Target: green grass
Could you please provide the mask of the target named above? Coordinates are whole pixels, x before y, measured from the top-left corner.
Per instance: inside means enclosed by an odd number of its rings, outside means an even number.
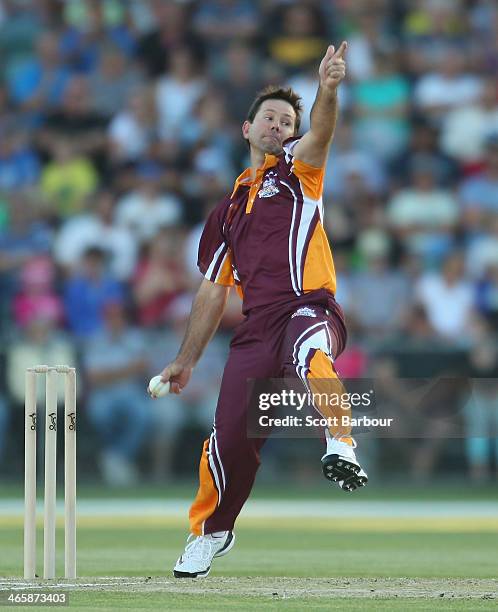
[[[237,541],[233,551],[225,558],[217,560],[213,576],[238,576],[341,577],[400,577],[495,578],[497,574],[498,550],[498,533],[362,533],[358,534],[335,532],[332,518],[329,532],[307,530],[300,533],[297,522],[295,530],[283,529],[272,530],[261,527],[243,527],[236,531]],[[135,527],[112,529],[80,528],[78,532],[78,575],[83,576],[152,576],[169,575],[172,565],[183,548],[186,535],[183,529],[169,526],[163,529]],[[22,567],[22,530],[18,528],[0,529],[1,554],[0,559],[0,576],[20,575]],[[42,559],[42,533],[39,529],[38,545],[39,559]],[[63,532],[58,530],[59,551],[63,545]]]
[[[463,490],[461,480],[454,482],[444,480],[440,482],[433,481],[429,484],[400,484],[394,483],[387,486],[372,479],[370,486],[361,491],[361,500],[391,500],[440,501],[487,500],[498,500],[498,486],[466,484]],[[198,481],[155,484],[148,483],[130,488],[111,488],[93,484],[78,484],[78,499],[126,499],[155,498],[166,499],[175,498],[192,499],[197,489]],[[320,479],[310,478],[309,482],[283,482],[278,485],[257,482],[250,499],[287,499],[292,500],[331,499],[330,487],[324,485],[321,475]],[[0,481],[0,499],[23,498],[24,492],[21,477],[17,482]],[[62,485],[59,490],[62,497]]]
[[[242,520],[238,529],[236,545],[230,555],[216,561],[210,576],[211,591],[202,592],[202,581],[167,581],[163,589],[156,581],[171,576],[171,568],[184,545],[185,533],[183,527],[169,524],[163,528],[131,521],[128,527],[96,526],[78,528],[78,576],[83,577],[131,577],[145,581],[149,575],[156,584],[150,591],[142,586],[140,592],[123,587],[119,590],[103,591],[88,587],[70,592],[70,609],[105,610],[129,609],[206,610],[331,610],[453,610],[495,609],[497,599],[489,601],[484,598],[438,598],[437,594],[419,596],[401,591],[396,598],[387,593],[365,597],[348,596],[347,588],[333,596],[326,593],[307,595],[309,587],[304,579],[302,592],[287,598],[281,588],[273,595],[272,577],[323,579],[329,579],[337,584],[362,579],[375,588],[375,579],[396,578],[435,579],[479,579],[496,578],[498,561],[498,532],[465,533],[411,532],[408,524],[405,532],[344,532],[335,527],[333,515],[327,528],[316,527],[307,520],[305,528],[296,520],[291,528],[288,521],[280,526],[265,520]],[[3,525],[0,521],[0,577],[20,577],[22,570],[22,528]],[[212,586],[217,577],[267,577],[269,587],[258,593],[228,593],[222,578],[214,591]],[[42,535],[39,529],[38,560],[42,559]],[[63,532],[59,530],[57,535],[60,552],[63,545]],[[62,574],[62,554],[58,554],[58,573]],[[241,579],[241,583],[250,584],[250,579]]]

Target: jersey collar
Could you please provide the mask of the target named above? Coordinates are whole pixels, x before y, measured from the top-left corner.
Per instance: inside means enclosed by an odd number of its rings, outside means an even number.
[[[251,182],[251,168],[246,168],[237,178],[235,182],[231,197],[232,198],[234,197],[240,185],[250,186],[257,182],[261,179],[261,175],[269,168],[276,166],[278,162],[279,157],[271,154],[265,154],[265,159],[263,165],[257,169],[255,179]]]

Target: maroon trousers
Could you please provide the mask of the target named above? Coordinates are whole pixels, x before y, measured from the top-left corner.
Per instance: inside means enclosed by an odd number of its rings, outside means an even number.
[[[322,289],[305,295],[291,304],[266,308],[251,313],[236,331],[224,371],[212,434],[204,443],[199,468],[199,490],[189,512],[191,532],[200,535],[233,529],[234,523],[251,491],[260,462],[259,453],[266,439],[262,438],[247,438],[247,379],[300,377],[304,386],[311,378],[326,379],[337,377],[333,364],[333,358],[342,352],[347,338],[342,311],[332,296]]]

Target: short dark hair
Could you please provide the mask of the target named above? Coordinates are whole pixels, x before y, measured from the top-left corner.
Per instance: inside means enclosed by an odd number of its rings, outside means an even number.
[[[270,99],[282,100],[289,103],[293,108],[296,114],[295,127],[295,134],[297,134],[300,126],[303,107],[301,101],[301,97],[296,93],[290,87],[286,88],[280,86],[270,85],[259,92],[250,107],[247,116],[247,121],[252,123],[263,102]]]

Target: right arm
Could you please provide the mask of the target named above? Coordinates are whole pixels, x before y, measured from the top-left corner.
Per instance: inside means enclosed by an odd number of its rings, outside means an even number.
[[[169,381],[171,385],[170,392],[179,394],[182,388],[186,386],[190,378],[193,368],[198,361],[207,345],[218,327],[224,311],[230,287],[204,279],[194,299],[185,335],[178,354],[174,361],[166,366],[161,373],[163,382]]]

